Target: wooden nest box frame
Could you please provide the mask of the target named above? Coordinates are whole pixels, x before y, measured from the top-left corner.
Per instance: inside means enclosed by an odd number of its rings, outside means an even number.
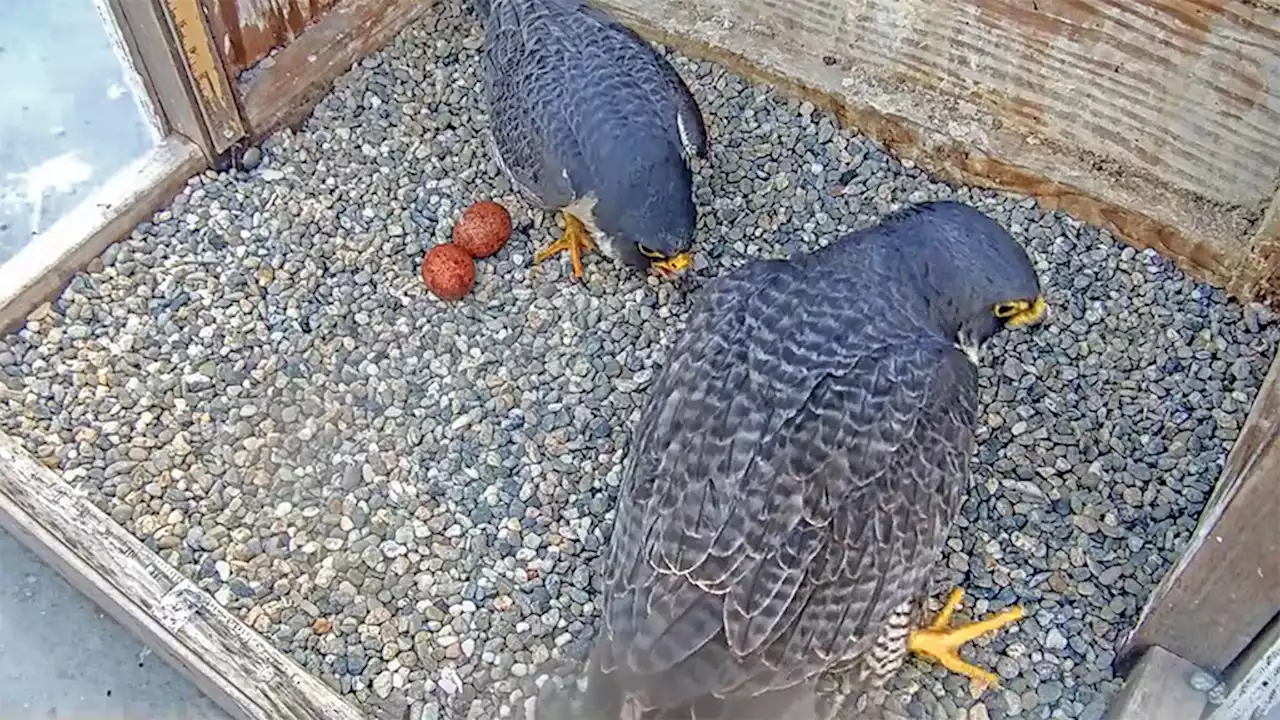
[[[1280,0],[601,0],[600,5],[651,39],[808,99],[907,159],[947,180],[1023,193],[1099,226],[1137,248],[1153,248],[1187,272],[1239,298],[1280,307]],[[136,71],[165,139],[0,268],[0,327],[13,331],[95,257],[172,198],[193,174],[235,164],[250,145],[278,128],[301,121],[335,78],[438,3],[464,0],[97,0],[115,29],[122,54]],[[1122,652],[1122,668],[1133,668],[1110,718],[1246,719],[1272,702],[1280,660],[1280,363],[1274,362],[1189,546],[1152,596]],[[357,720],[361,713],[289,660],[5,436],[0,433],[0,522],[235,716],[243,720]],[[1197,667],[1227,679],[1227,702],[1211,707],[1186,678]]]

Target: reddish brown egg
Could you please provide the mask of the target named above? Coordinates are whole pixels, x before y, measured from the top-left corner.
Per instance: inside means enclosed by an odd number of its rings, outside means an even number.
[[[428,290],[442,299],[452,301],[459,300],[473,288],[475,275],[475,265],[471,255],[457,245],[449,242],[434,247],[424,254],[421,266],[421,276]]]
[[[451,240],[475,258],[485,258],[499,251],[511,235],[511,221],[508,213],[502,205],[489,201],[479,201],[467,208],[454,226]]]

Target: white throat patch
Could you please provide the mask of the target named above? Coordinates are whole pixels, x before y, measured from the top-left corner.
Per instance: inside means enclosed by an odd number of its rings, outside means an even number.
[[[972,364],[976,366],[980,364],[980,355],[978,346],[962,336],[958,338],[955,347],[963,352]]]

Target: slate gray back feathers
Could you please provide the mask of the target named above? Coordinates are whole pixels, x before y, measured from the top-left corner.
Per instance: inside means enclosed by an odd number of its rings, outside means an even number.
[[[553,210],[589,194],[598,197],[601,228],[636,204],[655,203],[661,211],[643,219],[659,233],[669,230],[661,224],[671,222],[674,232],[691,234],[696,215],[691,198],[692,179],[686,157],[706,155],[707,139],[702,117],[684,81],[655,49],[630,30],[580,0],[480,0],[488,3],[483,69],[493,138],[502,168],[531,200]]]
[[[947,261],[911,255],[934,250],[927,223],[966,217],[977,244],[1013,242],[1007,235],[983,234],[993,223],[972,209],[941,203],[905,211],[869,230],[844,237],[824,250],[789,261],[756,262],[702,287],[686,327],[656,382],[629,449],[603,581],[603,623],[592,660],[586,717],[614,719],[624,693],[646,708],[643,718],[811,717],[813,682],[824,672],[848,668],[877,683],[905,657],[906,614],[917,606],[969,481],[969,462],[978,407],[976,368],[930,318],[928,292],[917,285],[920,263]],[[967,253],[962,224],[954,246],[940,252]]]

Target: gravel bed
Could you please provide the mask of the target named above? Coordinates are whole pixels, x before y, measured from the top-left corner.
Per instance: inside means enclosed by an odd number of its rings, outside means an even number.
[[[895,682],[895,702],[913,718],[1100,718],[1114,681],[1113,650],[1186,540],[1260,383],[1280,332],[1271,315],[1188,279],[1161,257],[1120,245],[1106,233],[1019,197],[944,184],[816,110],[710,64],[675,58],[704,108],[712,138],[712,160],[699,166],[697,193],[702,214],[696,272],[680,286],[634,276],[590,255],[585,285],[572,283],[562,258],[530,268],[531,250],[552,238],[555,220],[518,202],[486,151],[477,61],[482,29],[466,8],[446,2],[342,78],[299,132],[281,132],[252,155],[249,170],[195,177],[169,208],[109,250],[19,332],[0,340],[2,424],[121,523],[286,653],[378,718],[473,718],[517,716],[543,668],[584,655],[594,634],[596,561],[605,544],[627,436],[698,282],[751,259],[812,248],[907,201],[953,197],[996,217],[1029,247],[1047,284],[1054,315],[1037,333],[1010,333],[991,344],[981,372],[983,411],[974,485],[939,569],[937,592],[959,582],[969,591],[965,614],[1022,601],[1030,616],[969,653],[1002,676],[1002,684],[975,703],[961,678],[912,662]],[[460,210],[479,197],[497,199],[511,209],[516,230],[504,251],[478,263],[475,292],[455,305],[427,296],[416,273],[423,249],[446,238]]]

